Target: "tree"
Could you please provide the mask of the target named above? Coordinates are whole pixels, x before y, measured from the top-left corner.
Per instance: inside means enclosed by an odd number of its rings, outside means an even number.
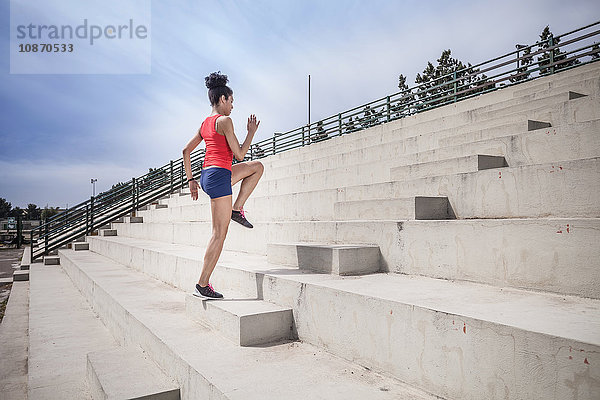
[[[540,67],[540,75],[546,75],[558,70],[579,64],[581,63],[577,58],[569,61],[563,61],[567,59],[567,55],[561,51],[559,47],[555,47],[549,51],[550,47],[558,46],[560,42],[560,38],[555,38],[547,25],[540,35],[540,40],[538,43],[539,48],[547,50],[538,57],[538,63]],[[555,65],[550,65],[551,54]]]
[[[395,113],[396,118],[400,118],[402,116],[409,115],[412,107],[412,103],[413,103],[415,99],[414,95],[411,95],[411,90],[406,83],[406,77],[400,73],[398,87],[400,90],[400,95],[401,97],[397,103],[393,106],[391,111]]]
[[[421,104],[419,108],[426,108],[447,103],[453,100],[471,95],[488,89],[494,83],[489,83],[486,74],[479,75],[479,69],[475,68],[468,62],[466,66],[462,61],[451,57],[451,49],[443,50],[440,57],[437,61],[436,67],[429,61],[422,75],[418,73],[414,83],[422,85],[417,93],[417,97]]]
[[[48,208],[47,205],[41,212],[41,218],[42,220],[46,220],[51,217],[57,214],[58,214],[59,207],[52,207]]]
[[[516,58],[521,58],[518,63],[519,66],[515,74],[508,79],[513,83],[529,79],[530,73],[528,70],[529,65],[533,62],[533,56],[530,56],[531,52],[531,47],[517,45],[517,50],[523,48],[523,52],[521,56]],[[517,56],[519,56],[519,52],[517,52]]]
[[[41,209],[39,209],[37,205],[33,204],[28,204],[26,217],[29,220],[37,220],[41,219]]]
[[[6,201],[6,199],[2,198],[0,198],[0,218],[4,218],[8,217],[12,207],[11,203]]]
[[[15,218],[19,216],[22,218],[25,216],[26,210],[24,210],[17,206],[10,211],[8,216],[15,217]]]

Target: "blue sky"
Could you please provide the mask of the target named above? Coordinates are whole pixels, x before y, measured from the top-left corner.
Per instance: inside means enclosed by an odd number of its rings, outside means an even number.
[[[131,179],[181,156],[181,151],[210,111],[203,78],[217,69],[228,75],[235,99],[232,117],[240,140],[245,137],[245,119],[253,112],[263,121],[255,137],[257,141],[304,124],[307,118],[307,75],[311,73],[312,121],[396,92],[399,73],[406,75],[411,86],[428,61],[435,61],[444,49],[451,48],[454,57],[474,64],[513,50],[516,43],[534,43],[546,23],[556,35],[600,19],[600,6],[597,1],[577,0],[568,2],[555,0],[507,1],[240,1],[151,1],[151,74],[101,74],[23,75],[9,73],[10,1],[4,0],[0,6],[0,50],[3,55],[0,66],[0,98],[2,109],[0,116],[0,195],[16,206],[24,207],[29,203],[63,207],[81,202],[91,195],[90,178],[98,178],[96,192],[109,189],[114,183]]]

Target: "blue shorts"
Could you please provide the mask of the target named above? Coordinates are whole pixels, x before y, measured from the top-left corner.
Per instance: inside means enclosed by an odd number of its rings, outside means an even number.
[[[211,199],[232,195],[231,176],[231,171],[227,169],[219,167],[214,167],[212,168],[202,169],[201,173],[200,184],[203,191],[209,195]]]

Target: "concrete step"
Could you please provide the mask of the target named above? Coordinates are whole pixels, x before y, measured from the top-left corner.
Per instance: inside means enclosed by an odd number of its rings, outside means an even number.
[[[597,63],[593,63],[570,71],[562,71],[554,75],[534,80],[526,85],[520,85],[514,86],[513,96],[516,97],[524,96],[541,91],[552,89],[559,87],[565,87],[570,86],[572,90],[585,90],[580,87],[581,82],[590,81],[595,81],[597,84],[588,88],[596,92],[600,91],[600,84],[597,83],[600,79],[600,70]]]
[[[85,242],[76,242],[75,244],[74,242],[72,247],[74,251],[90,250],[89,249],[89,243]]]
[[[28,374],[28,399],[93,399],[86,378],[87,353],[102,351],[114,348],[118,343],[95,313],[86,299],[63,270],[61,266],[44,266],[32,263],[29,287],[29,323],[28,340],[29,344],[27,364]],[[87,252],[77,252],[84,255]]]
[[[93,399],[127,399],[180,400],[180,390],[174,380],[166,376],[154,362],[140,352],[131,348],[123,348],[119,346],[112,349],[87,353],[87,380]]]
[[[168,208],[168,205],[164,204],[152,204],[150,208],[151,209],[163,209]]]
[[[117,230],[115,229],[102,229],[100,230],[99,231],[99,236],[116,236],[117,234]]]
[[[489,182],[493,182],[503,174],[509,174],[515,172],[521,172],[524,180],[532,178],[531,173],[537,175],[541,173],[543,179],[539,182],[535,181],[531,182],[546,192],[550,191],[555,192],[562,196],[573,197],[573,194],[569,194],[564,190],[573,190],[577,193],[584,193],[584,198],[577,199],[576,204],[580,204],[583,199],[589,199],[591,188],[574,184],[586,181],[594,184],[594,188],[598,183],[598,169],[589,168],[598,163],[599,157],[563,162],[554,162],[546,164],[530,165],[513,168],[504,168],[497,170],[478,171],[477,174],[462,174],[460,178],[481,174],[487,178]],[[263,189],[256,194],[257,197],[262,196],[266,193],[278,193],[279,195],[342,188],[353,186],[368,185],[393,181],[390,169],[384,170],[381,165],[362,165],[335,170],[331,170],[263,183]],[[431,195],[426,187],[416,192],[405,192],[397,196],[420,195],[427,196]],[[527,186],[514,187],[510,182],[502,181],[506,185],[511,184],[513,191],[507,193],[519,194],[523,191],[528,190]],[[567,174],[576,179],[572,182],[564,181],[562,174]],[[544,187],[549,180],[560,186]],[[577,208],[563,204],[562,208],[576,210]],[[252,210],[249,200],[246,204],[245,209]],[[596,208],[586,200],[587,207]],[[551,176],[558,170],[560,176]],[[457,187],[458,191],[466,187]],[[456,174],[448,173],[448,177]],[[436,193],[440,195],[447,195],[444,193]],[[483,190],[488,189],[486,184]],[[377,195],[381,198],[386,196]],[[480,201],[481,197],[475,200]]]
[[[224,299],[208,299],[196,297],[192,294],[187,294],[185,299],[186,313],[189,318],[206,324],[219,332],[239,346],[250,346],[263,345],[284,340],[294,340],[292,309],[257,299],[244,296],[236,296],[228,293]]]
[[[504,129],[504,135],[514,133],[518,128],[511,128],[514,124],[522,122],[526,129],[528,120],[537,120],[551,123],[555,127],[577,122],[583,122],[596,115],[596,119],[600,118],[598,111],[594,111],[598,106],[598,97],[589,97],[573,100],[569,100],[568,92],[562,92],[549,99],[537,100],[515,105],[509,110],[492,110],[486,111],[485,117],[477,120],[474,119],[472,110],[466,111],[460,123],[456,124],[449,121],[450,115],[438,120],[405,126],[404,119],[340,137],[299,149],[285,152],[280,158],[268,158],[264,159],[265,166],[276,170],[283,167],[306,162],[364,148],[375,143],[383,144],[428,134],[433,133],[437,139],[450,136],[465,135],[471,132]]]
[[[409,197],[389,199],[377,199],[367,200],[335,202],[334,220],[340,220],[416,220],[456,219],[455,215],[449,202],[447,197],[433,197],[417,196],[415,197]]]
[[[301,270],[344,276],[369,274],[379,272],[381,268],[381,257],[379,249],[376,245],[353,244],[301,243],[267,243],[268,262],[275,264],[279,264],[297,267]]]
[[[285,341],[267,346],[239,346],[213,330],[188,318],[185,309],[186,293],[92,252],[75,252],[67,250],[60,252],[65,258],[64,268],[75,283],[93,304],[99,304],[97,311],[109,329],[124,340],[139,347],[154,360],[167,375],[174,377],[180,386],[182,399],[218,398],[231,400],[277,398],[286,399],[367,397],[371,399],[419,400],[432,399],[436,397],[392,378],[342,359],[308,343]],[[186,283],[191,291],[198,276]],[[188,271],[195,276],[199,271],[194,268]],[[106,240],[117,238],[100,238]]]
[[[291,221],[256,223],[252,232],[242,227],[230,226],[224,249],[267,255],[267,243],[367,243],[380,246],[382,271],[421,275],[438,278],[465,280],[494,285],[545,291],[600,299],[600,270],[591,260],[600,259],[600,248],[596,245],[600,240],[600,218],[541,218],[537,219],[482,219],[423,221]],[[118,261],[128,265],[130,259],[155,264],[159,257],[136,245],[140,239],[180,245],[205,246],[209,241],[212,231],[211,223],[192,223],[153,223],[129,226],[130,230],[123,232],[124,240],[97,237],[89,238],[92,251],[115,257]],[[163,270],[156,266],[159,276],[173,274],[171,269]],[[170,259],[170,265],[176,265],[176,259]]]
[[[0,370],[0,395],[3,400],[18,400],[27,399],[28,385],[28,375],[29,321],[29,311],[30,281],[13,283],[12,278],[5,278],[10,280],[11,287],[5,310],[0,327]]]
[[[395,180],[400,181],[404,180],[455,174],[474,172],[490,169],[495,169],[509,167],[504,156],[499,156],[483,155],[482,154],[436,161],[392,168],[390,172],[391,180]]]
[[[15,281],[28,281],[29,279],[29,270],[17,270],[13,272],[13,276],[12,280]]]
[[[444,398],[469,399],[494,398],[500,389],[496,384],[501,380],[502,396],[509,399],[536,398],[570,398],[574,387],[568,383],[577,377],[585,377],[575,390],[580,398],[592,398],[593,377],[598,375],[600,364],[600,301],[468,283],[392,274],[376,274],[354,277],[338,277],[330,275],[302,273],[240,253],[225,252],[212,277],[214,286],[227,294],[227,288],[292,308],[300,345],[314,343],[341,357],[354,360],[372,371],[382,371]],[[223,343],[217,344],[200,333],[182,335],[181,317],[170,306],[167,313],[162,306],[151,307],[148,299],[160,298],[161,304],[173,300],[162,294],[147,295],[163,286],[152,283],[142,284],[133,270],[117,266],[95,254],[70,252],[67,258],[81,270],[80,275],[93,276],[94,295],[107,291],[127,305],[127,314],[142,319],[142,309],[154,318],[144,318],[146,325],[156,321],[169,327],[161,331],[160,339],[166,344],[173,339],[164,336],[169,332],[187,340],[203,339],[205,348],[219,348],[219,359],[233,362],[242,358]],[[169,281],[179,281],[175,275],[190,273],[195,276],[203,252],[154,242],[156,251],[174,256],[178,252],[189,261],[177,263],[177,270],[169,275]],[[297,377],[285,370],[288,361],[294,361],[291,356],[271,355],[268,359],[276,359],[280,374],[287,375],[286,386],[295,386]],[[151,275],[155,266],[144,262],[136,267]],[[134,309],[138,289],[144,299]],[[230,381],[255,371],[227,376]],[[112,243],[123,238],[97,238]],[[438,365],[457,365],[457,368],[439,368]],[[212,364],[213,378],[220,375]],[[318,372],[303,365],[305,371]],[[450,343],[453,349],[443,351]],[[129,281],[129,288],[120,287]],[[186,282],[190,287],[196,279]],[[165,284],[165,290],[175,290]],[[195,348],[190,344],[181,348]],[[262,386],[254,383],[254,390]],[[337,378],[327,375],[330,381]]]
[[[521,218],[566,217],[572,218],[600,217],[600,207],[590,199],[600,191],[600,158],[517,167],[510,167],[499,170],[489,170],[472,173],[418,179],[407,181],[391,181],[386,183],[350,186],[341,189],[337,197],[338,201],[354,201],[393,198],[415,194],[427,196],[447,196],[457,218]],[[250,210],[256,210],[250,200],[247,206]],[[277,204],[277,199],[271,198],[272,204]]]
[[[46,265],[56,265],[60,264],[60,257],[58,256],[44,256],[43,259],[43,264]]]
[[[127,223],[143,223],[143,217],[139,216],[127,216],[129,217],[125,217],[124,222]]]
[[[125,221],[125,217],[121,217],[116,219],[112,221],[110,222],[112,223],[124,223]]]

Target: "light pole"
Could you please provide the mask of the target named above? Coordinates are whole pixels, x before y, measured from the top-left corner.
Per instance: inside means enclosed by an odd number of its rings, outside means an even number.
[[[91,183],[93,187],[93,197],[95,197],[95,184],[97,181],[97,179],[92,178],[91,181]]]

